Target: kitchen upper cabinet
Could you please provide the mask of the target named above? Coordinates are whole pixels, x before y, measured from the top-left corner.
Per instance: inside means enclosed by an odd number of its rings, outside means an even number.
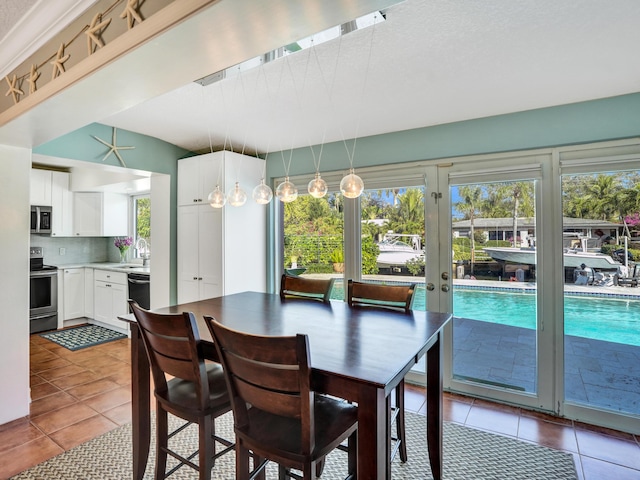
[[[128,234],[128,199],[126,195],[104,192],[76,192],[73,196],[73,228],[75,236],[99,236],[103,237],[118,236],[124,236]]]
[[[117,317],[129,313],[127,299],[128,295],[127,278],[127,274],[96,269],[94,272],[94,313],[93,317],[95,321],[100,323],[105,324],[122,332],[128,332],[128,324],[118,319]]]
[[[251,192],[262,176],[265,160],[229,152],[216,152],[211,154],[180,160],[178,164],[178,173],[188,171],[185,177],[178,177],[178,198],[189,198],[185,191],[193,192],[199,189],[214,190],[216,181],[198,186],[191,183],[202,183],[205,175],[196,179],[191,174],[191,169],[212,169],[215,179],[220,175],[220,187],[227,193],[234,187],[237,180],[250,197],[242,207],[233,207],[227,203],[223,209],[214,209],[204,200],[204,205],[197,202],[178,206],[178,303],[184,303],[247,290],[266,291],[266,218],[267,206],[258,204],[251,199]],[[180,168],[183,162],[187,162],[189,166]]]
[[[188,205],[207,204],[207,200],[209,193],[215,189],[218,173],[219,161],[215,160],[214,155],[204,155],[183,159],[178,162],[178,206]]]
[[[30,180],[30,204],[40,206],[52,206],[52,171],[39,169],[31,169]]]
[[[65,268],[63,271],[63,288],[64,292],[63,299],[63,320],[69,320],[85,316],[85,268]]]
[[[64,237],[73,235],[73,194],[69,189],[70,173],[53,171],[51,174],[51,202],[53,214],[52,219],[52,227],[51,236],[57,236]]]

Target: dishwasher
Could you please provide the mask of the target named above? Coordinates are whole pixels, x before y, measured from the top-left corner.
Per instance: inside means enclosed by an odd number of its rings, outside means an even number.
[[[128,298],[135,301],[140,307],[148,310],[150,307],[150,276],[145,274],[133,273],[128,273]]]

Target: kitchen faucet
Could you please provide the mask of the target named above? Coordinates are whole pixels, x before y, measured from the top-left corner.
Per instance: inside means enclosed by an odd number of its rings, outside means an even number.
[[[150,255],[148,243],[144,238],[140,237],[136,243],[136,247],[140,255],[143,260],[143,266],[148,266]]]

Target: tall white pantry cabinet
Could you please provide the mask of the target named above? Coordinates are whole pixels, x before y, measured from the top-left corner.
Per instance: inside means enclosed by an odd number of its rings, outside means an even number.
[[[268,206],[257,204],[251,197],[252,189],[259,183],[263,173],[264,160],[227,151],[222,151],[178,160],[178,303],[185,303],[245,291],[266,291],[266,216]],[[234,207],[228,203],[221,209],[212,208],[207,201],[208,194],[218,185],[227,195],[234,189],[236,180],[247,194],[247,201],[242,207]]]

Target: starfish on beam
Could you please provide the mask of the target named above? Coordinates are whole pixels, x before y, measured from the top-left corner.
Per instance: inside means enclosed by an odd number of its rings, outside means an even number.
[[[102,21],[102,13],[97,13],[93,18],[86,32],[87,38],[88,55],[94,54],[94,45],[98,48],[104,47],[104,43],[100,37],[103,29],[105,29],[111,23],[111,18],[107,19],[109,20]]]
[[[10,80],[8,74],[5,78],[9,86],[9,90],[6,92],[5,96],[12,95],[15,104],[19,103],[19,95],[24,95],[24,92],[18,88],[17,88],[16,84],[17,80],[17,76],[13,74],[13,78]]]
[[[64,64],[70,57],[70,54],[64,55],[64,51],[65,47],[64,43],[61,43],[55,59],[51,62],[49,62],[53,65],[52,78],[53,81],[58,75],[65,73]]]
[[[126,6],[122,13],[120,14],[120,18],[127,19],[127,25],[129,30],[133,28],[135,22],[142,23],[143,19],[142,18],[136,9],[137,7],[138,0],[127,0]]]
[[[29,93],[32,94],[37,90],[36,82],[42,73],[38,72],[37,71],[37,66],[34,64],[32,64],[29,79],[28,77],[29,89]]]
[[[92,137],[94,138],[109,148],[109,150],[102,159],[103,163],[109,156],[112,152],[117,158],[122,166],[126,168],[126,165],[119,152],[119,150],[125,150],[134,149],[134,146],[117,146],[116,128],[113,126],[112,137],[112,142],[111,144],[95,136]]]

